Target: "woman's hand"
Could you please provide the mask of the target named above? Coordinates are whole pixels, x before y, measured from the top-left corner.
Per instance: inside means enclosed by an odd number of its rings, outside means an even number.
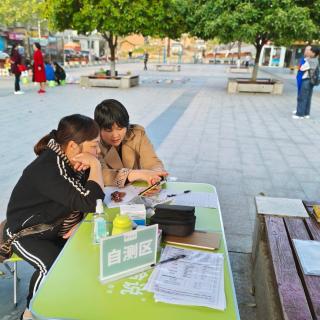
[[[73,226],[68,232],[63,235],[63,239],[68,239],[74,232],[78,226],[80,224],[77,224]]]
[[[143,181],[147,182],[149,186],[155,184],[155,183],[160,181],[162,177],[164,177],[168,175],[169,174],[165,171],[161,171],[147,170],[140,169],[142,170],[133,170],[129,173],[128,178],[129,182],[138,181]],[[161,189],[161,187],[156,187],[144,194],[149,196],[158,193]]]
[[[84,171],[93,166],[101,166],[99,161],[96,157],[89,153],[81,153],[77,155],[72,159],[75,163],[73,168],[77,171]]]
[[[147,192],[143,194],[143,196],[147,196],[148,197],[153,196],[160,192],[161,190],[161,186],[158,186],[153,188]]]

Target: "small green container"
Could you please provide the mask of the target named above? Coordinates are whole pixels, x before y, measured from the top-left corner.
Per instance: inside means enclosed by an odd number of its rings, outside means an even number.
[[[126,215],[117,215],[113,221],[113,225],[112,234],[113,235],[121,234],[132,230],[132,222],[130,218]]]

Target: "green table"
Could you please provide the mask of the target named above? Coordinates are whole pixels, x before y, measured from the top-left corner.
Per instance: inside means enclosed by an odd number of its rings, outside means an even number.
[[[227,320],[240,319],[238,309],[224,232],[220,209],[196,208],[197,221],[196,226],[197,230],[218,231],[222,233],[222,239],[219,251],[225,254],[225,288],[227,307],[225,312],[204,307],[181,306],[154,302],[153,294],[142,290],[152,270],[110,283],[104,284],[99,283],[99,247],[92,244],[92,222],[87,220],[82,223],[74,235],[68,242],[59,256],[38,290],[31,302],[31,311],[36,319],[49,319],[110,320],[139,319],[166,320],[170,319],[177,320],[200,320],[204,319]],[[175,182],[166,184],[165,188],[183,191],[187,189],[195,191],[216,192],[215,188],[209,184]],[[109,209],[114,213],[116,209]]]

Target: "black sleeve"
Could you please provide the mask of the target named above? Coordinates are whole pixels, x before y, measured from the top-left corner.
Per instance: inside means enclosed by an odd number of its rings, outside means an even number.
[[[40,169],[34,173],[34,177],[31,178],[35,183],[36,189],[43,195],[49,199],[63,205],[73,211],[90,212],[94,212],[96,205],[96,199],[104,199],[105,194],[99,184],[89,179],[83,187],[78,180],[70,177],[60,170],[55,163],[50,162],[42,165]]]

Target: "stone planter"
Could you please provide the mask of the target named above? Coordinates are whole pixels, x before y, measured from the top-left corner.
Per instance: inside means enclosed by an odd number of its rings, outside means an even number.
[[[227,92],[230,93],[248,92],[251,93],[268,93],[272,94],[281,95],[283,91],[283,82],[278,80],[272,79],[259,79],[258,78],[256,82],[252,82],[251,79],[245,78],[229,78],[228,81]]]
[[[88,76],[81,76],[80,79],[80,86],[83,87],[103,87],[118,88],[122,88],[124,89],[139,85],[139,76],[137,75],[122,75],[124,76],[119,75],[119,76],[114,77],[110,77],[104,76],[106,77]]]
[[[247,73],[251,74],[253,70],[253,68],[251,67],[229,67],[227,70],[227,72],[232,73]]]
[[[156,66],[156,70],[159,71],[180,71],[181,69],[181,65],[175,64],[157,64]]]

